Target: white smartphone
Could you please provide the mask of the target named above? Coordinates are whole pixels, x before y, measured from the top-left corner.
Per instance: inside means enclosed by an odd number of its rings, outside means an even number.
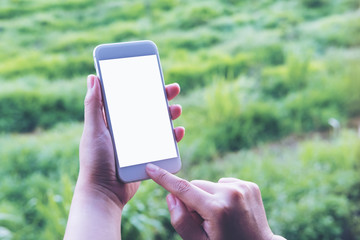
[[[124,182],[130,182],[148,179],[145,169],[147,163],[152,163],[172,173],[179,171],[181,167],[181,162],[170,114],[160,60],[156,45],[151,41],[142,41],[107,44],[103,44],[96,47],[93,52],[96,71],[101,83],[103,100],[107,122],[112,139],[118,179]]]

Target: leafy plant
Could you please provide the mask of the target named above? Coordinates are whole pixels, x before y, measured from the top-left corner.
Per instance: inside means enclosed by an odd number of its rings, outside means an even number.
[[[357,127],[360,112],[359,49],[359,1],[303,0],[299,1],[271,0],[252,1],[212,0],[204,2],[171,0],[137,1],[44,0],[30,1],[0,1],[0,84],[0,239],[45,239],[62,238],[72,194],[78,171],[78,145],[82,130],[83,104],[86,89],[85,76],[95,72],[91,52],[98,43],[151,39],[158,44],[166,83],[179,82],[183,91],[174,101],[183,106],[183,114],[174,124],[186,126],[186,136],[179,146],[183,162],[183,170],[178,174],[188,179],[205,179],[217,182],[220,177],[230,176],[255,182],[259,185],[272,230],[290,239],[357,239],[360,234],[360,218],[359,141],[355,129],[345,130],[348,118]],[[165,191],[150,181],[143,182],[139,191],[124,210],[122,232],[124,238],[137,239],[180,239],[171,226],[165,200]],[[329,134],[328,118],[336,118],[343,127],[339,136]]]

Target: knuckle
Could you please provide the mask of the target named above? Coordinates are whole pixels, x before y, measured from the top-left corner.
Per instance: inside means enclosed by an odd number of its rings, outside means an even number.
[[[256,183],[250,182],[249,185],[250,190],[251,188],[251,192],[256,193],[260,192],[260,188],[259,187]]]
[[[243,198],[244,200],[244,195],[242,191],[239,191],[239,190],[235,188],[232,188],[228,190],[228,195],[230,199],[231,202],[238,202],[242,200]]]
[[[243,196],[243,198],[251,196],[256,196],[260,195],[260,190],[259,186],[255,183],[251,182],[240,182],[242,183],[238,183],[237,187],[240,194],[241,193]]]
[[[236,184],[238,191],[242,192],[245,195],[247,195],[250,189],[249,184],[247,182],[243,181],[242,181],[240,182],[239,182]]]
[[[246,182],[242,184],[242,189],[248,194],[250,194],[256,191],[257,188],[258,190],[258,186],[255,183],[251,182]]]
[[[188,192],[190,189],[190,183],[187,181],[183,179],[182,179],[175,181],[175,186],[174,186],[176,191],[181,194],[184,193]]]
[[[84,104],[85,106],[89,106],[91,103],[91,97],[87,94],[84,100]]]
[[[222,177],[222,179],[221,177],[218,181],[218,183],[224,182],[223,181],[226,179]]]
[[[167,177],[167,173],[165,171],[161,171],[158,176],[158,181],[162,183],[166,182]]]
[[[231,211],[231,206],[228,202],[224,201],[217,201],[217,202],[213,204],[211,211],[214,217],[219,220],[222,221],[222,220],[227,218],[227,217]]]
[[[87,95],[85,97],[84,101],[84,105],[85,107],[89,107],[94,105],[94,107],[102,107],[102,99],[97,96],[96,95],[96,94],[91,93],[87,93]]]
[[[250,183],[251,192],[253,195],[254,196],[257,198],[261,198],[261,193],[260,189],[258,185],[254,183]]]

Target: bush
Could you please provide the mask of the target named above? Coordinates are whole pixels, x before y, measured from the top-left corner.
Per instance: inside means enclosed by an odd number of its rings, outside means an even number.
[[[267,14],[263,14],[266,16],[262,16],[261,20],[259,24],[263,25],[264,28],[268,28],[272,29],[277,28],[283,30],[287,28],[294,28],[299,24],[302,22],[302,18],[300,17],[298,12],[291,12],[287,10],[279,11],[274,12],[270,10]]]
[[[196,50],[209,47],[219,42],[220,42],[220,38],[218,35],[211,33],[199,33],[197,34],[198,40],[194,41],[194,36],[192,35],[185,35],[178,36],[174,38],[170,38],[166,40],[166,45],[170,46],[173,48],[183,48],[189,50],[189,51]]]
[[[239,123],[241,125],[243,137],[243,144],[239,144],[238,150],[242,147],[250,147],[260,142],[276,139],[283,135],[283,122],[277,108],[275,104],[259,102],[248,105],[243,113]]]
[[[152,182],[148,181],[143,183],[136,194],[136,196],[124,207],[122,222],[123,222],[122,229],[123,238],[146,239],[174,239],[177,234],[175,232],[170,223],[170,218],[166,204],[166,191]]]
[[[355,61],[352,61],[347,63],[347,67],[345,67],[345,73],[341,80],[339,81],[340,85],[339,88],[336,89],[339,94],[341,94],[343,101],[343,105],[347,112],[350,116],[356,116],[360,114],[360,94],[358,93],[358,89],[360,89],[360,82],[358,78],[359,78],[360,74],[360,69],[358,68],[359,64],[359,63]]]
[[[282,234],[289,239],[294,238],[302,240],[308,239],[310,240],[323,239],[340,239],[345,232],[343,231],[347,228],[348,220],[350,217],[350,212],[348,206],[349,202],[345,196],[329,195],[311,193],[301,198],[296,202],[286,203],[282,210],[283,214],[281,217],[281,221],[286,221],[288,225],[281,230]]]
[[[48,128],[55,125],[56,123],[64,121],[79,121],[83,120],[83,101],[85,94],[81,89],[75,89],[49,90],[44,87],[40,89],[22,89],[5,92],[0,95],[0,132],[28,132],[32,131],[36,128]],[[68,92],[65,90],[71,90]]]
[[[297,94],[292,94],[287,97],[284,101],[284,106],[286,114],[285,116],[287,129],[290,131],[294,131],[298,133],[306,131],[310,131],[315,129],[320,130],[325,130],[328,126],[328,121],[330,118],[343,119],[344,117],[343,112],[341,108],[336,101],[336,99],[333,99],[331,95],[326,94],[319,90],[312,91],[307,91],[301,92]]]
[[[89,0],[42,0],[32,1],[9,0],[0,2],[1,35],[0,70],[0,144],[0,239],[62,239],[70,201],[78,171],[78,146],[82,128],[80,123],[65,123],[49,129],[59,122],[82,121],[85,82],[75,79],[94,72],[92,50],[98,43],[146,39],[153,39],[159,46],[166,82],[179,82],[182,88],[182,95],[174,100],[183,105],[183,114],[177,122],[186,127],[187,133],[179,147],[183,161],[183,169],[179,174],[189,179],[206,179],[215,181],[224,176],[235,177],[256,182],[261,187],[263,199],[272,230],[289,238],[304,239],[357,239],[360,234],[360,219],[359,140],[356,131],[338,136],[328,134],[328,118],[333,117],[340,120],[343,130],[349,117],[354,123],[360,114],[359,47],[359,0],[246,1],[227,0],[198,2],[194,1],[162,0],[121,1],[109,0],[96,3]],[[165,200],[165,191],[149,181],[143,183],[135,197],[123,211],[123,237],[133,239],[179,239],[171,226]],[[311,58],[304,49],[312,52]],[[30,131],[23,135],[18,131]]]
[[[98,35],[94,34],[83,34],[76,33],[72,34],[68,34],[62,38],[60,39],[48,49],[52,52],[62,53],[67,52],[81,52],[85,50],[90,51],[95,46],[103,42],[102,41],[102,40]]]
[[[33,52],[26,56],[15,57],[5,62],[0,67],[0,73],[4,78],[9,79],[13,79],[19,77],[30,75],[37,75],[37,76],[49,79],[70,78],[94,72],[94,66],[92,58],[87,55],[69,55],[66,57],[62,54],[58,54],[48,55],[44,57],[39,53]]]
[[[300,91],[306,87],[309,80],[309,60],[307,59],[302,60],[292,56],[288,56],[287,62],[285,66],[271,67],[264,68],[261,74],[261,88],[265,95],[269,95],[274,98],[280,98],[286,96],[290,92]]]
[[[171,83],[176,82],[180,84],[182,93],[186,94],[188,92],[192,90],[201,86],[205,86],[211,79],[207,79],[206,71],[206,67],[196,64],[191,65],[193,66],[187,66],[183,65],[178,66],[174,66],[169,69],[165,72],[164,71],[165,77],[164,75],[165,80],[167,83]]]
[[[358,173],[360,162],[360,143],[356,132],[350,132],[345,129],[339,138],[331,140],[321,139],[318,135],[303,142],[293,138],[285,141],[273,143],[251,150],[244,150],[226,155],[215,161],[211,162],[211,169],[208,161],[200,162],[195,166],[191,166],[184,169],[189,178],[204,179],[215,181],[222,177],[234,177],[249,181],[256,182],[260,187],[268,218],[272,231],[287,238],[306,239],[357,239],[358,227],[358,216],[360,195],[355,187],[359,186],[360,180]]]
[[[203,128],[194,130],[197,131],[197,139],[192,143],[193,147],[185,146],[186,151],[192,152],[193,156],[191,156],[192,161],[196,162],[205,160],[216,157],[230,151],[235,151],[253,146],[260,142],[278,138],[283,135],[282,125],[282,121],[278,112],[278,108],[274,105],[270,103],[255,102],[250,104],[242,105],[239,96],[240,91],[238,86],[233,83],[228,83],[221,81],[214,84],[207,92],[205,96],[206,104],[205,108],[198,111],[198,115],[197,119],[198,123]]]
[[[179,4],[178,0],[154,0],[156,1],[151,1],[151,7],[153,10],[157,10],[168,11],[172,9],[178,5]]]
[[[131,3],[133,4],[125,5],[121,10],[122,13],[121,16],[122,19],[131,20],[137,19],[146,14],[146,10],[145,5],[144,3]]]
[[[248,106],[243,111],[241,115],[228,117],[220,115],[222,117],[222,121],[211,126],[207,126],[208,132],[205,136],[206,141],[213,142],[217,152],[221,154],[230,151],[235,151],[241,149],[252,147],[258,143],[272,139],[278,138],[281,134],[281,124],[279,116],[278,116],[274,107],[268,104],[260,103],[255,103]],[[214,111],[214,108],[213,108],[208,111]]]
[[[209,6],[197,6],[192,8],[184,14],[186,15],[184,17],[183,15],[179,24],[179,27],[185,29],[189,29],[203,25],[207,23],[214,18],[220,15],[221,14],[218,10],[213,8]]]
[[[254,48],[256,59],[257,61],[261,61],[264,65],[281,65],[285,63],[285,54],[282,46],[278,44],[272,44],[274,45],[269,45],[261,48],[255,49]]]
[[[239,136],[239,131],[241,127],[239,120],[242,111],[238,94],[239,90],[235,88],[231,88],[224,83],[221,82],[214,85],[212,89],[207,93],[206,97],[207,111],[205,117],[204,127],[207,131],[204,137],[208,142],[212,142],[218,152],[223,153],[230,149],[233,150],[237,148],[241,143],[241,136]]]
[[[355,33],[358,33],[360,29],[359,17],[356,14],[350,13],[345,16],[332,16],[308,26],[304,29],[305,37],[311,37],[318,45],[318,47],[324,49],[325,47],[329,47],[333,46],[338,47],[356,47],[360,45],[360,35]]]
[[[353,47],[360,46],[360,35],[358,34],[353,34],[360,31],[360,27],[359,18],[355,18],[340,24],[336,24],[339,26],[328,26],[329,28],[331,27],[332,29],[328,29],[328,34],[326,38],[319,36],[318,38],[320,42],[324,44],[329,45],[344,47]]]
[[[320,8],[324,6],[330,2],[329,0],[301,0],[302,4],[307,7],[312,8]]]
[[[26,236],[26,239],[35,239],[62,238],[64,233],[78,171],[78,152],[79,142],[82,130],[82,124],[62,124],[49,131],[26,135],[0,136],[0,143],[1,148],[0,157],[1,164],[0,175],[0,186],[2,190],[0,194],[0,221],[8,236],[18,239]],[[174,239],[176,235],[170,223],[165,197],[167,192],[159,186],[152,182],[143,182],[135,198],[128,203],[123,211],[122,222],[122,238]]]
[[[0,197],[0,213],[7,213],[16,214],[17,218],[10,218],[4,226],[10,231],[14,239],[20,239],[26,237],[26,239],[39,239],[39,237],[45,239],[51,236],[62,237],[64,232],[74,185],[78,170],[78,152],[79,140],[81,133],[82,125],[62,125],[49,132],[30,135],[24,135],[0,136],[0,143],[2,150],[0,153],[1,164],[0,175],[0,188],[2,189]],[[1,208],[7,205],[7,211]]]
[[[240,53],[233,57],[226,55],[218,54],[206,56],[207,64],[206,64],[204,59],[200,59],[195,62],[192,62],[188,65],[182,65],[174,66],[168,69],[165,73],[165,77],[166,81],[170,83],[175,82],[180,83],[182,91],[185,94],[197,88],[202,87],[212,82],[217,78],[233,79],[243,73],[246,73],[255,63],[253,55]]]
[[[291,80],[287,76],[288,74],[286,66],[277,66],[279,67],[264,68],[261,73],[261,89],[266,96],[270,96],[274,98],[281,98],[287,95],[292,87],[293,84]]]

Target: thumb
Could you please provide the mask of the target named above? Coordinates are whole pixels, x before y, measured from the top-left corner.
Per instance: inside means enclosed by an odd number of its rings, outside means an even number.
[[[102,107],[103,109],[102,100],[101,89],[100,85],[99,80],[96,76],[92,75],[89,75],[87,79],[87,92],[84,103],[84,131],[93,131],[100,128],[105,127],[105,123],[103,118]]]
[[[202,227],[193,217],[186,207],[182,201],[172,194],[170,193],[167,197],[167,202],[170,214],[171,219],[171,223],[176,231],[183,239],[190,240],[195,239],[193,240],[198,240],[207,239],[207,236]]]

